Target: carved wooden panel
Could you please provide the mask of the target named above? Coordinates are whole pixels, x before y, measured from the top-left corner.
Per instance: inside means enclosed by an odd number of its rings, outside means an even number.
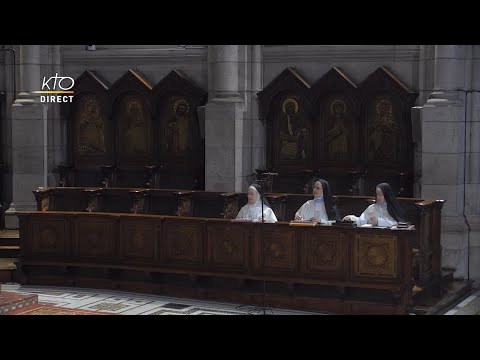
[[[413,147],[410,108],[415,105],[416,94],[397,79],[388,69],[381,67],[372,73],[358,86],[340,69],[334,67],[310,87],[295,70],[287,68],[258,94],[261,106],[260,113],[266,122],[267,170],[279,172],[279,176],[275,179],[273,191],[280,192],[302,193],[307,181],[304,176],[306,171],[314,173],[330,182],[332,190],[338,194],[369,195],[371,186],[388,181],[400,196],[411,196],[412,190],[413,158]],[[356,188],[352,189],[349,172],[366,174]]]
[[[152,160],[153,155],[152,152],[153,136],[152,125],[152,111],[149,100],[149,96],[153,87],[144,76],[137,71],[130,69],[119,79],[113,84],[110,91],[110,95],[113,100],[113,119],[116,129],[116,157],[117,165],[122,171],[118,175],[118,181],[121,184],[124,177],[129,175],[122,173],[126,170],[136,170],[143,176],[144,166],[149,164]]]
[[[266,195],[268,202],[269,202],[272,209],[278,220],[279,221],[288,221],[285,219],[286,209],[286,200],[287,196],[285,195],[282,196]]]
[[[161,125],[161,135],[159,144],[162,152],[167,159],[175,160],[185,162],[198,154],[195,152],[198,148],[200,137],[195,107],[191,99],[181,95],[173,94],[165,99],[159,110],[159,121]]]
[[[224,201],[222,197],[220,197],[221,192],[202,192],[200,191],[193,194],[193,216],[198,217],[223,218],[229,218],[224,216]],[[227,209],[227,212],[233,213],[235,209]],[[239,212],[237,211],[235,215]]]
[[[229,199],[225,201],[223,211],[223,218],[228,219],[235,219],[239,211],[238,200],[234,199]]]
[[[329,161],[351,162],[358,159],[358,153],[357,146],[359,138],[357,134],[358,128],[355,118],[356,114],[354,104],[352,100],[341,94],[333,95],[326,99],[322,105],[321,110],[322,129],[323,159]]]
[[[346,253],[345,238],[344,234],[336,232],[319,231],[317,232],[310,231],[310,232],[305,233],[304,242],[304,252],[305,258],[302,259],[304,271],[309,274],[319,274],[331,273],[341,277],[345,276],[347,271],[346,266]]]
[[[297,260],[296,256],[297,252],[297,248],[295,240],[295,232],[291,229],[285,227],[279,228],[275,226],[271,226],[265,225],[263,232],[263,238],[260,238],[260,248],[263,249],[263,258],[259,259],[265,269],[284,272],[286,271],[291,272],[295,271],[297,264]]]
[[[68,237],[66,225],[67,226],[66,220],[60,219],[51,219],[41,218],[35,219],[32,219],[32,233],[33,241],[30,249],[32,254],[36,256],[68,256]]]
[[[368,105],[367,112],[366,142],[367,160],[370,162],[385,162],[383,161],[396,162],[401,161],[405,157],[401,153],[402,148],[401,145],[402,137],[398,134],[402,134],[401,121],[399,103],[394,97],[388,94],[382,94],[374,97]]]
[[[367,229],[348,229],[334,226],[329,228],[291,227],[284,223],[274,224],[229,223],[223,220],[213,220],[153,217],[129,214],[123,214],[118,217],[102,214],[81,214],[69,212],[19,212],[22,247],[31,248],[34,235],[52,227],[49,221],[38,221],[47,218],[66,224],[74,223],[75,227],[66,229],[76,242],[84,240],[85,245],[90,245],[85,233],[89,231],[98,233],[97,239],[109,233],[112,239],[120,238],[120,233],[150,232],[151,221],[167,221],[169,226],[162,229],[163,234],[173,234],[178,237],[183,229],[197,233],[196,237],[190,237],[186,245],[173,246],[168,264],[163,261],[145,263],[142,259],[128,263],[118,262],[119,254],[111,258],[99,256],[83,256],[77,250],[67,260],[63,254],[53,257],[26,257],[21,252],[20,263],[25,272],[26,282],[32,284],[47,278],[64,283],[66,273],[58,270],[58,264],[62,262],[67,273],[74,267],[79,283],[110,287],[117,284],[126,288],[153,291],[165,290],[169,294],[186,294],[235,300],[239,295],[234,287],[249,286],[249,281],[254,274],[259,286],[264,278],[267,282],[267,302],[273,306],[283,306],[314,309],[318,311],[337,309],[341,311],[343,305],[349,306],[355,303],[362,307],[359,311],[378,312],[374,307],[394,306],[403,313],[411,303],[411,247],[407,239],[407,231]],[[240,233],[234,227],[255,229],[255,237],[252,242],[251,254],[257,268],[250,274],[241,268],[240,255],[234,255],[233,244],[241,245],[240,238],[232,237],[231,247],[224,246],[225,251],[218,251],[217,259],[228,264],[213,264],[207,256],[208,266],[194,266],[188,259],[203,248],[207,250],[208,242],[203,242],[203,237],[208,233],[207,227],[219,228],[219,232],[209,232],[220,246],[229,233]],[[354,273],[353,284],[343,278],[332,277],[329,271],[320,271],[334,263],[333,251],[325,251],[321,248],[332,248],[330,240],[338,240],[343,233],[349,241],[347,249],[337,249],[337,253],[343,253],[348,260],[348,270]],[[301,269],[297,264],[316,250],[316,254],[312,254],[311,268],[318,272],[318,276],[305,276],[303,261]],[[132,239],[130,247],[133,253],[145,254],[139,241]],[[245,295],[239,294],[247,303],[252,294],[258,293],[252,286]],[[228,263],[238,264],[239,272],[231,273]],[[305,246],[306,240],[311,240],[311,247]],[[37,271],[43,273],[41,277],[34,276]],[[166,241],[159,244],[166,250]],[[104,270],[113,264],[116,269]],[[182,253],[187,255],[185,260],[181,257]],[[39,227],[32,226],[35,220]],[[105,276],[114,277],[114,282]],[[129,226],[123,227],[123,220]],[[208,290],[202,285],[209,285]],[[265,233],[260,236],[261,229]],[[180,291],[174,292],[178,286]]]
[[[117,126],[118,145],[117,154],[120,163],[124,160],[134,158],[138,158],[147,161],[151,156],[151,117],[149,109],[143,97],[139,94],[132,92],[128,92],[125,94],[121,95],[115,104],[114,111],[115,122]]]
[[[192,189],[195,184],[204,183],[204,151],[197,109],[205,104],[207,97],[207,92],[200,88],[180,70],[174,70],[158,83],[152,91],[151,100],[155,107],[155,122],[156,128],[155,132],[158,139],[155,150],[159,156],[159,162],[165,166],[165,171],[160,180],[164,187]]]
[[[266,120],[267,162],[268,169],[276,169],[280,167],[297,166],[303,167],[314,159],[313,146],[313,128],[309,110],[309,103],[307,97],[307,90],[311,87],[302,76],[293,68],[287,68],[258,94],[260,102],[260,116]]]
[[[202,240],[203,234],[202,230],[205,225],[192,222],[169,220],[165,220],[164,231],[166,261],[170,263],[184,263],[200,265],[202,262]]]
[[[178,211],[178,204],[177,197],[170,191],[166,192],[161,190],[149,190],[149,200],[148,213],[152,214],[167,215],[175,215],[176,211]]]
[[[417,94],[409,89],[385,67],[380,67],[363,81],[359,88],[364,99],[364,121],[365,137],[364,141],[365,151],[365,157],[369,164],[389,162],[397,166],[401,165],[407,169],[413,162],[413,144],[411,131],[410,110],[413,105]]]
[[[86,217],[79,218],[76,224],[77,228],[76,248],[75,251],[76,255],[80,257],[91,258],[113,258],[115,254],[114,234],[112,226],[113,226],[112,222],[108,219],[89,219]]]
[[[250,261],[250,247],[251,243],[249,237],[251,228],[242,224],[230,224],[226,225],[220,224],[212,224],[208,229],[208,264],[214,266],[224,266],[228,270],[248,271]]]
[[[74,133],[74,148],[73,152],[75,161],[75,167],[78,169],[92,168],[93,163],[97,163],[108,162],[111,158],[113,145],[112,138],[109,133],[110,127],[108,116],[108,111],[105,106],[96,95],[90,93],[75,96],[73,115]],[[87,161],[91,161],[90,165]]]
[[[177,195],[177,210],[176,215],[181,216],[191,216],[193,215],[192,194],[181,194]]]
[[[163,79],[153,88],[146,78],[137,71],[130,69],[111,86],[93,71],[87,71],[76,80],[74,103],[65,105],[62,109],[64,115],[68,120],[69,162],[74,164],[68,176],[75,175],[75,186],[99,186],[102,180],[100,166],[111,166],[113,173],[113,183],[109,186],[126,187],[141,187],[145,181],[144,166],[158,165],[160,170],[160,187],[191,189],[204,188],[204,148],[197,109],[206,103],[207,92],[197,86],[180,71],[174,70]],[[61,180],[64,184],[65,175],[61,175]]]
[[[156,237],[157,233],[157,224],[152,221],[136,221],[133,223],[122,219],[120,227],[120,257],[127,261],[154,261],[157,256],[157,246],[158,242]]]
[[[75,123],[77,132],[77,144],[76,153],[80,156],[86,156],[91,155],[104,156],[107,152],[107,145],[105,139],[105,132],[107,120],[105,109],[102,109],[100,102],[97,99],[94,94],[86,94],[78,100],[78,116]]]
[[[132,211],[132,205],[133,207],[132,199],[129,193],[129,189],[113,188],[109,188],[107,189],[103,189],[101,198],[102,212],[129,213]]]
[[[398,274],[397,253],[397,237],[389,235],[355,235],[353,252],[354,260],[354,267],[353,271],[354,277],[391,278],[397,278]]]
[[[310,161],[313,157],[313,131],[310,119],[308,117],[308,113],[305,109],[305,105],[298,95],[291,93],[287,93],[280,96],[274,104],[272,117],[274,122],[273,124],[275,137],[274,141],[275,147],[274,158],[278,163],[296,161]]]
[[[72,103],[65,104],[62,108],[63,114],[68,120],[68,133],[69,151],[68,162],[74,165],[73,173],[77,172],[76,185],[83,186],[96,186],[96,172],[100,164],[112,163],[114,151],[113,144],[114,140],[112,132],[113,128],[110,119],[110,101],[108,95],[109,84],[94,71],[86,71],[76,79],[74,89],[75,95]]]
[[[357,117],[358,113],[357,96],[357,85],[339,68],[333,67],[313,85],[309,92],[312,104],[312,111],[318,131],[315,134],[315,138],[314,142],[317,146],[315,151],[317,161],[333,161],[335,166],[341,163],[351,163],[359,158],[358,153],[359,133]]]
[[[433,240],[431,236],[431,230],[429,225],[431,222],[431,212],[429,211],[423,213],[424,218],[420,225],[419,229],[419,244],[421,260],[419,266],[420,264],[419,284],[423,285],[429,282],[433,275],[434,268],[433,267],[433,260],[432,256],[434,255],[435,247]]]
[[[87,195],[84,191],[83,192],[84,188],[63,188],[55,188],[50,190],[49,211],[84,211],[87,207]]]

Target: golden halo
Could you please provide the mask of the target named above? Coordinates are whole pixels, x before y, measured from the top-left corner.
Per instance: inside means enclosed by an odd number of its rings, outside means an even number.
[[[189,104],[187,100],[183,98],[179,98],[181,99],[176,100],[173,107],[175,114],[177,110],[177,109],[180,104],[183,104],[186,108],[186,113],[190,112],[189,111]]]
[[[343,113],[346,113],[346,104],[343,100],[339,99],[334,99],[330,105],[330,110],[331,114],[334,114],[334,109],[336,104],[341,104],[343,109]]]
[[[128,112],[131,112],[134,105],[136,105],[140,113],[142,110],[141,104],[137,101],[131,101],[128,105]]]
[[[382,97],[378,99],[376,105],[376,110],[378,114],[381,107],[385,109],[389,112],[391,111],[392,105],[388,98],[384,97]]]
[[[92,96],[85,96],[83,102],[84,100],[85,105],[97,105],[97,100]]]
[[[298,103],[295,99],[291,98],[287,98],[283,103],[282,105],[282,109],[285,114],[286,112],[286,104],[289,103],[293,103],[295,108],[295,113],[299,112],[298,111]]]

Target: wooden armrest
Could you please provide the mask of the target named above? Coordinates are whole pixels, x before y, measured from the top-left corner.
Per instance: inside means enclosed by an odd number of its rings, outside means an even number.
[[[87,188],[83,190],[83,192],[91,195],[94,194],[98,194],[102,192],[103,190],[103,188]]]
[[[37,189],[32,191],[35,197],[35,198],[37,205],[37,211],[47,211],[49,207],[49,199],[50,189],[48,188],[39,188]]]
[[[140,193],[145,194],[149,193],[149,189],[131,189],[127,192],[132,193]]]
[[[425,200],[418,202],[414,203],[414,205],[418,208],[427,208],[433,206],[433,205],[435,201],[429,200]]]
[[[218,195],[222,197],[225,199],[234,198],[239,196],[239,193],[233,192],[229,192],[231,193],[223,193]]]
[[[52,190],[50,188],[46,188],[40,187],[32,191],[35,195],[39,194],[40,195],[45,195],[50,194],[48,193]]]
[[[176,191],[171,193],[173,194],[173,195],[181,197],[186,196],[191,196],[193,195],[195,191]]]
[[[128,191],[130,196],[132,197],[136,197],[147,196],[149,195],[148,189],[133,189]]]
[[[277,200],[286,200],[288,196],[287,194],[266,194],[266,196],[268,199]]]

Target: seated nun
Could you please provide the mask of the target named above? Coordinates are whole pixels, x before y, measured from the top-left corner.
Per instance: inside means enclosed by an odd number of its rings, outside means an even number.
[[[264,195],[261,198],[260,193],[261,189],[259,185],[253,183],[248,189],[247,196],[248,200],[247,204],[242,207],[237,215],[236,219],[241,219],[250,220],[256,222],[262,222],[262,202],[261,200],[263,197],[263,207],[264,221],[267,223],[274,223],[278,221],[274,213]]]
[[[389,184],[385,183],[382,183],[376,186],[376,192],[375,203],[369,206],[359,217],[352,215],[348,215],[344,217],[344,220],[354,221],[359,226],[369,224],[380,227],[391,227],[397,225],[398,222],[404,221],[405,217],[404,212],[394,194]]]
[[[335,200],[332,196],[328,182],[320,178],[319,180],[315,181],[313,187],[313,199],[304,203],[295,214],[295,220],[314,221],[321,223],[329,223],[340,218],[339,215],[338,210],[335,204]]]

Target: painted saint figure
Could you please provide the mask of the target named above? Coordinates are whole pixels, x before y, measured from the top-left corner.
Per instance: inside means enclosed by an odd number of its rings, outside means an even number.
[[[101,115],[100,105],[96,99],[92,96],[83,97],[83,102],[80,107],[79,124],[79,135],[78,140],[80,153],[89,154],[105,153],[106,151],[104,129],[104,120]]]
[[[280,130],[280,159],[297,160],[303,160],[309,157],[308,149],[309,131],[303,122],[303,121],[299,115],[299,106],[297,100],[291,97],[290,97],[282,102],[282,114]]]
[[[127,103],[126,125],[126,129],[124,133],[124,141],[125,149],[126,153],[130,154],[141,153],[145,153],[147,150],[146,134],[144,114],[141,104],[137,100],[132,100]]]
[[[345,126],[346,105],[344,101],[340,99],[336,99],[330,103],[330,116],[332,124],[331,128],[327,132],[326,140],[328,145],[328,158],[332,160],[342,160],[346,159],[349,150],[348,147],[348,130]]]
[[[382,97],[377,98],[374,106],[375,110],[374,117],[370,127],[370,133],[368,147],[368,160],[394,160],[396,144],[396,140],[395,131],[396,129],[392,102],[386,97],[382,96]]]
[[[167,152],[173,153],[177,156],[183,156],[192,150],[192,144],[191,125],[192,125],[190,113],[190,104],[185,98],[181,98],[176,100],[173,106],[173,117],[167,125]]]

